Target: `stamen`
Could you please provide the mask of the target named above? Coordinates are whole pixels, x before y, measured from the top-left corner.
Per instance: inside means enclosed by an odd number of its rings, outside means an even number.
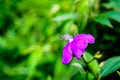
[[[62,38],[65,40],[69,40],[69,42],[73,41],[73,36],[72,36],[69,34],[64,34],[66,35],[62,35]]]

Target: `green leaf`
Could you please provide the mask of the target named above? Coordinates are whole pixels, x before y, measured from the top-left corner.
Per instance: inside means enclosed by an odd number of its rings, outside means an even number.
[[[94,20],[99,23],[107,26],[111,28],[113,28],[113,27],[110,22],[108,18],[97,16],[99,17],[95,17]]]
[[[92,73],[88,72],[88,79],[90,80],[94,80],[95,77]]]
[[[72,63],[71,65],[78,69],[80,73],[85,75],[85,71],[82,66],[81,64],[77,63]]]
[[[80,0],[79,5],[76,5],[77,9],[76,7],[78,14],[79,12],[79,16],[80,15],[78,20],[77,23],[78,21],[79,30],[82,31],[85,29],[89,18],[89,12],[90,6],[94,5],[93,4],[93,1],[91,0],[87,1],[89,0]],[[88,5],[89,4],[91,5]]]
[[[109,11],[107,12],[101,14],[101,15],[108,18],[112,19],[118,22],[120,22],[120,12],[114,11]]]
[[[28,64],[29,72],[31,75],[33,72],[36,68],[36,67],[41,60],[42,60],[43,54],[43,53],[40,47],[36,47],[35,50],[32,51],[28,59],[28,63],[26,64]]]
[[[69,80],[70,77],[69,72],[69,67],[65,65],[62,64],[60,60],[57,60],[55,66],[54,75],[55,73],[53,80]]]
[[[47,80],[52,80],[52,77],[49,75],[48,74]]]
[[[71,25],[73,24],[73,20],[71,20],[67,22],[66,23],[63,29],[63,30],[65,33],[69,33]]]
[[[100,71],[101,78],[102,77],[104,77],[115,71],[120,68],[120,56],[115,56],[117,57],[113,57],[105,61],[103,66]]]
[[[66,14],[60,15],[55,17],[54,20],[55,21],[63,21],[73,19],[77,19],[78,18],[78,14],[72,13],[68,13]]]
[[[99,65],[97,60],[90,61],[94,58],[93,57],[90,53],[86,52],[85,52],[83,56],[84,58],[87,62],[91,61],[92,62],[88,63],[88,66],[92,73],[96,76],[99,74]],[[93,65],[94,65],[94,66],[93,67]]]
[[[120,11],[120,5],[119,7],[120,3],[114,1],[114,0],[112,1],[111,1],[107,3],[103,3],[102,6],[108,9],[112,8],[113,9],[119,11]]]
[[[120,77],[120,71],[117,71],[117,72]]]

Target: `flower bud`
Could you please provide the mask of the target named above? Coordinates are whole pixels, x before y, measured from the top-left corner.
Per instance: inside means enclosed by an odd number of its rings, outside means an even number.
[[[94,54],[94,58],[99,59],[103,56],[102,55],[100,51],[97,51],[95,55]]]

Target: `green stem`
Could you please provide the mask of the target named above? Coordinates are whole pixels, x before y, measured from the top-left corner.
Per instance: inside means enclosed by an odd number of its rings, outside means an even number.
[[[88,70],[86,70],[86,80],[88,80]]]
[[[94,60],[95,58],[94,57],[88,62],[85,60],[83,56],[81,56],[82,60],[87,64],[88,64]]]
[[[82,55],[81,57],[85,64],[89,64],[88,63],[84,58]]]
[[[95,58],[94,57],[88,62],[85,60],[83,56],[81,56],[81,57],[83,61],[86,65],[87,68],[88,69],[88,64],[94,60]],[[87,69],[86,71],[86,80],[88,80],[88,71]],[[99,75],[97,76],[96,77],[97,80],[101,80],[100,76]]]
[[[84,58],[83,56],[81,57],[84,62],[87,66],[88,69],[88,63]],[[86,80],[88,80],[88,70],[86,70]]]

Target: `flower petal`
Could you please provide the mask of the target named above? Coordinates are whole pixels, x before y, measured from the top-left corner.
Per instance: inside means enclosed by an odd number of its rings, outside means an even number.
[[[84,51],[85,50],[75,49],[74,48],[73,53],[77,59],[81,59],[79,58],[83,55]]]
[[[79,58],[83,55],[84,51],[88,44],[85,40],[76,40],[75,42],[75,40],[71,42],[71,48],[73,52],[73,53],[77,59],[81,59]]]
[[[87,41],[87,42],[92,44],[93,43],[95,42],[95,38],[90,34],[79,34],[75,36],[74,39],[75,40],[83,40]]]
[[[68,64],[72,59],[72,51],[70,45],[70,43],[67,43],[64,48],[63,50],[62,57],[62,64]]]
[[[79,59],[80,59],[80,58],[83,54],[85,50],[85,49],[88,45],[88,43],[94,43],[95,39],[92,35],[88,34],[80,34],[76,35],[71,43],[71,48],[73,52],[73,56],[74,54],[76,58]]]
[[[94,44],[93,43],[95,42],[95,38],[90,34],[86,34],[86,39],[87,37],[88,43]]]

